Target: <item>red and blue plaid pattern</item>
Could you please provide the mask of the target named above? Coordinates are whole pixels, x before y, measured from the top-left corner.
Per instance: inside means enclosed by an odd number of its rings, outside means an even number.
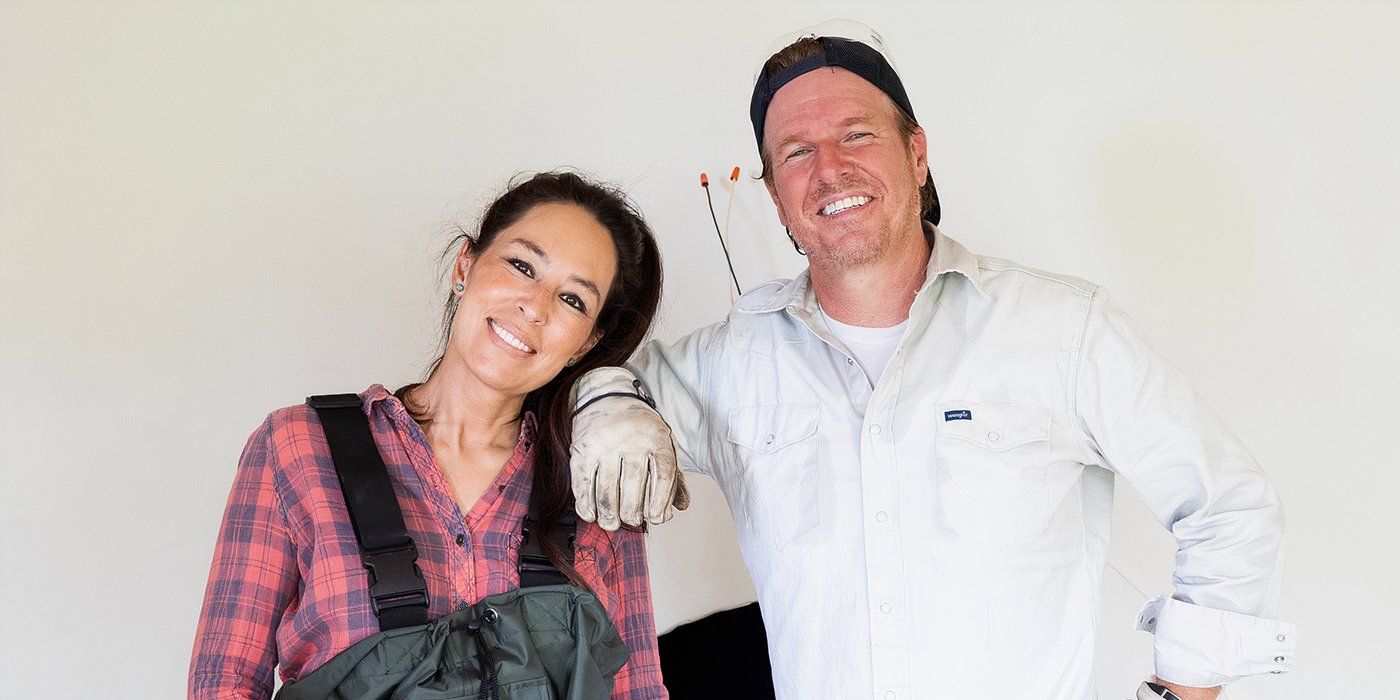
[[[190,698],[267,698],[272,694],[274,666],[284,680],[300,678],[356,642],[380,631],[368,597],[368,582],[325,438],[315,411],[302,404],[273,412],[250,438],[241,457],[216,546],[193,652],[188,688]],[[431,619],[518,587],[517,559],[521,526],[528,508],[535,420],[527,413],[514,454],[485,495],[464,516],[420,429],[398,400],[377,383],[361,394],[375,439],[388,469],[428,587]],[[575,568],[603,602],[631,654],[616,676],[613,698],[668,698],[659,667],[643,532],[624,530],[612,533],[580,520],[575,537]]]

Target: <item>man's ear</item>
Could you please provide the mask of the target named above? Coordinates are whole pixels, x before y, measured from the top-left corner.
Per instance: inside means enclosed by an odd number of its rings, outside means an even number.
[[[917,184],[920,188],[927,182],[929,172],[927,148],[927,138],[926,133],[922,127],[916,125],[909,138],[909,145],[914,155]]]

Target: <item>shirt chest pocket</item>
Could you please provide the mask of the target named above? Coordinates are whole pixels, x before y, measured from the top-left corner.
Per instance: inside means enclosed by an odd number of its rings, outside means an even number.
[[[817,435],[820,407],[814,403],[793,403],[739,408],[730,411],[727,418],[727,439],[735,447],[744,489],[741,505],[746,530],[765,545],[780,550],[819,524]]]
[[[942,405],[936,444],[938,523],[943,529],[996,550],[1002,550],[1034,538],[1047,528],[1050,516],[1048,484],[1050,415],[1045,408],[1019,404],[958,402]]]

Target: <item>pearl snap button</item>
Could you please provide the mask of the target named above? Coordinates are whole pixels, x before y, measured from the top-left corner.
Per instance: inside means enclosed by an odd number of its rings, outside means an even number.
[[[893,607],[890,603],[886,602],[881,604],[879,609],[883,613],[888,614],[892,611]]]
[[[876,513],[876,520],[879,522],[886,522],[888,519],[888,515],[885,511],[881,511]]]
[[[1275,663],[1280,663],[1284,662],[1285,658],[1282,656],[1278,656],[1274,658]]]
[[[772,445],[775,440],[775,434],[768,434],[765,440],[765,444]]]
[[[879,435],[881,431],[880,425],[876,424],[870,426],[870,433],[873,435]]]
[[[987,438],[989,442],[996,442],[1000,440],[1001,436],[997,431],[991,431],[987,433]]]
[[[888,700],[896,700],[897,694],[893,691],[888,691],[883,696]]]

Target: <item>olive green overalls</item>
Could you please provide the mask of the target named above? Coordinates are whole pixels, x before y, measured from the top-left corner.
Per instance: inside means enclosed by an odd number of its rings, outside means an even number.
[[[614,676],[626,661],[628,652],[600,602],[592,593],[567,583],[567,578],[551,564],[529,531],[537,522],[533,508],[525,520],[519,565],[521,588],[487,598],[474,605],[433,620],[427,620],[427,590],[382,458],[375,445],[359,396],[351,394],[308,397],[307,402],[320,416],[370,581],[370,596],[382,630],[345,650],[304,677],[284,685],[277,695],[278,700],[343,699],[445,700],[455,698],[592,700],[611,696]],[[572,556],[573,515],[569,514],[561,534],[571,537],[561,548]]]

